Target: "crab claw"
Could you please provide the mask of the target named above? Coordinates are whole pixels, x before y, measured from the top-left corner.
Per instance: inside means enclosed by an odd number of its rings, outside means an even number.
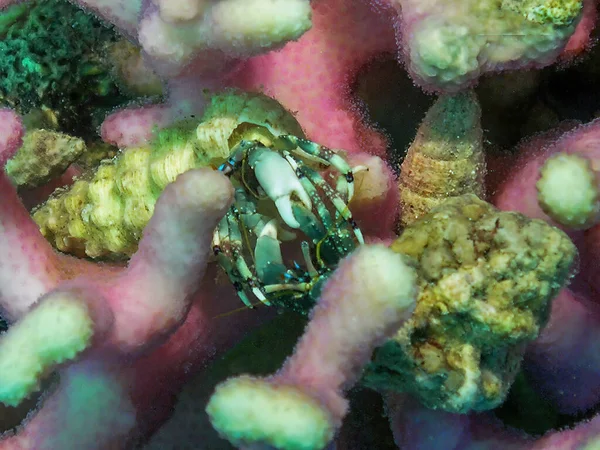
[[[286,160],[279,153],[266,149],[261,149],[254,152],[252,156],[251,164],[254,169],[257,180],[267,195],[275,204],[283,221],[290,227],[296,229],[300,227],[300,223],[295,219],[292,209],[292,201],[291,197],[294,193],[309,211],[312,209],[312,204],[309,196],[303,187],[294,170]]]
[[[280,244],[278,237],[277,220],[273,219],[266,224],[257,239],[255,250],[255,265],[257,274],[260,280],[266,284],[276,284],[282,279],[283,275],[287,270],[283,262]]]

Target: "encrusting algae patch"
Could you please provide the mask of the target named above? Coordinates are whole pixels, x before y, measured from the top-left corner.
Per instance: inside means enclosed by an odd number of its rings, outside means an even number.
[[[572,264],[576,255],[576,248],[565,233],[540,220],[533,220],[514,212],[502,212],[471,194],[449,200],[407,227],[390,248],[413,258],[418,269],[420,290],[414,314],[393,338],[375,352],[373,361],[368,367],[364,380],[368,386],[378,389],[413,393],[428,407],[461,413],[492,409],[502,403],[520,367],[526,344],[536,338],[548,319],[552,299],[569,278]]]

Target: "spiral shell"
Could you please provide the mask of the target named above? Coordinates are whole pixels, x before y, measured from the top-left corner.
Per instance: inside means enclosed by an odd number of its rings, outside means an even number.
[[[484,187],[485,163],[482,145],[482,130],[480,122],[481,110],[475,94],[470,90],[459,94],[441,96],[430,109],[419,128],[415,139],[411,145],[401,167],[399,182],[401,214],[400,221],[402,226],[406,226],[425,214],[448,198],[457,197],[466,194],[474,194],[483,199],[485,191]]]
[[[45,237],[59,250],[67,253],[94,258],[122,259],[131,256],[135,252],[143,230],[153,213],[155,204],[162,190],[182,173],[190,169],[220,164],[229,157],[231,148],[248,128],[260,126],[266,128],[274,135],[289,133],[302,136],[302,131],[295,118],[276,101],[264,95],[229,91],[212,97],[201,123],[184,123],[159,131],[154,141],[147,146],[123,149],[115,158],[103,161],[94,173],[87,174],[68,188],[56,191],[51,198],[33,212],[33,217]]]
[[[25,133],[22,145],[14,157],[7,161],[6,171],[12,182],[19,187],[30,188],[36,187],[48,182],[65,171],[67,167],[85,152],[86,146],[83,140],[55,131],[43,129],[36,129]]]

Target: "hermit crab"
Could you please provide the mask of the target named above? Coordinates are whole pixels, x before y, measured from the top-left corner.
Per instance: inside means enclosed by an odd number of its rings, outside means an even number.
[[[211,166],[229,176],[236,190],[234,203],[214,233],[214,254],[244,303],[250,307],[259,302],[287,306],[304,311],[309,310],[324,281],[340,260],[364,241],[347,205],[354,193],[354,175],[364,167],[351,168],[344,155],[304,139],[302,130],[295,118],[276,101],[264,95],[228,91],[209,97],[207,110],[199,123],[195,118],[159,132],[150,144],[123,150],[112,159],[104,160],[94,172],[83,176],[70,187],[58,191],[32,214],[42,233],[60,251],[94,259],[125,260],[134,253],[145,226],[152,215],[156,201],[164,188],[182,173],[193,168]]]
[[[354,173],[365,167],[352,168],[341,155],[316,143],[291,135],[274,136],[264,127],[256,126],[248,130],[244,137],[232,150],[232,156],[218,168],[231,178],[236,189],[235,202],[214,232],[213,248],[219,262],[230,278],[244,304],[252,306],[249,293],[267,306],[273,302],[295,310],[308,311],[318,297],[323,282],[340,259],[364,242],[362,233],[353,219],[347,204],[352,198],[354,190]],[[294,260],[291,265],[285,265],[280,241],[298,238],[300,233],[302,264]],[[319,169],[329,167],[336,172],[334,188],[320,174]]]

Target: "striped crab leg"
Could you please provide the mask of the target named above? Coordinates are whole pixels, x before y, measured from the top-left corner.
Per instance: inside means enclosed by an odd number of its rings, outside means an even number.
[[[308,160],[311,160],[327,166],[332,166],[338,170],[341,174],[337,184],[338,191],[343,194],[347,194],[347,202],[350,202],[354,194],[354,174],[363,170],[368,170],[367,166],[359,166],[352,168],[345,159],[329,148],[308,140],[291,135],[282,135],[277,138],[286,144],[286,150],[299,155]]]

